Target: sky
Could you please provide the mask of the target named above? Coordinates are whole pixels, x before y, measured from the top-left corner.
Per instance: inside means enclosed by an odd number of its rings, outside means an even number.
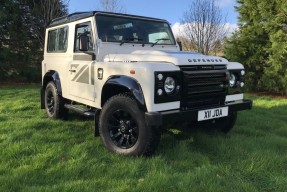
[[[164,19],[168,21],[171,24],[174,31],[176,34],[177,29],[180,28],[180,23],[184,13],[187,9],[191,1],[192,0],[120,0],[121,4],[125,9],[127,14],[131,14],[136,15],[152,17]],[[226,14],[226,21],[230,29],[230,33],[237,28],[237,17],[238,15],[234,8],[236,4],[236,0],[216,0],[217,6],[221,8],[224,16]],[[69,13],[95,10],[99,10],[100,6],[99,0],[70,0],[69,9]]]

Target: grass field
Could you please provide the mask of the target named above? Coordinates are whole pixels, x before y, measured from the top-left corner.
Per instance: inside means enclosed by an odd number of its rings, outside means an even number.
[[[66,121],[54,121],[47,118],[44,110],[39,110],[39,86],[24,86],[22,87],[0,87],[0,191],[121,191],[229,191],[287,191],[287,100],[268,97],[249,96],[254,99],[254,110],[240,113],[235,128],[227,135],[213,131],[205,131],[193,128],[187,136],[178,130],[163,134],[160,145],[153,157],[149,158],[133,158],[116,155],[107,151],[102,144],[99,137],[93,137],[92,120],[74,114]]]

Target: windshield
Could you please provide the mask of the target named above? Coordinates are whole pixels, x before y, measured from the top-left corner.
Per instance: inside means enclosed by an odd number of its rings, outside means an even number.
[[[104,42],[118,42],[122,44],[127,43],[151,44],[153,45],[175,45],[175,41],[169,25],[168,23],[159,21],[154,21],[141,19],[115,16],[97,15],[96,20],[98,32],[98,37]]]

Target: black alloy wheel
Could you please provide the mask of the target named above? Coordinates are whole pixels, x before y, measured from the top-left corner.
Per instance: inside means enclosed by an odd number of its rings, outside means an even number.
[[[136,143],[138,139],[139,130],[136,122],[130,114],[122,109],[119,109],[114,112],[108,119],[108,127],[110,135],[110,137],[114,144],[120,148],[124,149],[128,149],[134,146]]]
[[[104,145],[109,150],[121,154],[130,156],[151,155],[155,150],[158,145],[160,139],[160,135],[159,128],[155,127],[147,126],[145,119],[145,114],[139,107],[135,99],[127,94],[120,94],[112,97],[105,103],[102,109],[99,119],[99,133]]]
[[[67,116],[67,112],[68,110],[64,108],[64,99],[59,95],[56,87],[54,83],[52,81],[48,83],[45,90],[45,106],[47,114],[50,118],[55,119],[59,119],[63,117]]]
[[[47,107],[48,113],[52,114],[50,115],[54,114],[55,110],[55,99],[52,91],[49,89],[47,92]]]

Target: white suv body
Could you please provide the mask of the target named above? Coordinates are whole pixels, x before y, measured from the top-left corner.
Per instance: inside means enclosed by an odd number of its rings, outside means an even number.
[[[235,62],[230,62],[223,58],[182,51],[175,40],[167,21],[158,19],[130,15],[99,12],[83,12],[73,14],[54,20],[46,31],[44,58],[42,65],[41,107],[46,108],[48,116],[55,118],[63,117],[67,112],[66,108],[75,110],[90,115],[94,115],[100,130],[100,134],[106,147],[112,151],[128,155],[136,155],[152,153],[158,144],[151,142],[159,140],[158,127],[162,126],[164,122],[189,121],[203,121],[207,122],[211,120],[224,127],[224,131],[230,130],[235,123],[237,111],[252,108],[252,100],[244,100],[243,93],[245,71],[243,65]],[[119,113],[126,114],[121,116],[120,121],[114,125],[119,127],[115,130],[108,127],[109,117]],[[110,107],[120,105],[124,99],[128,100],[124,107],[119,107],[110,112]],[[136,109],[143,115],[139,120],[134,114],[133,109]],[[81,104],[87,106],[88,110],[82,110],[74,104]],[[133,122],[138,131],[133,131],[129,123]],[[148,139],[146,135],[142,139],[140,134],[149,134],[153,135]],[[132,108],[125,108],[127,102]],[[113,139],[113,135],[118,135],[117,139]],[[107,104],[109,109],[104,109]],[[128,134],[128,128],[132,133]]]

